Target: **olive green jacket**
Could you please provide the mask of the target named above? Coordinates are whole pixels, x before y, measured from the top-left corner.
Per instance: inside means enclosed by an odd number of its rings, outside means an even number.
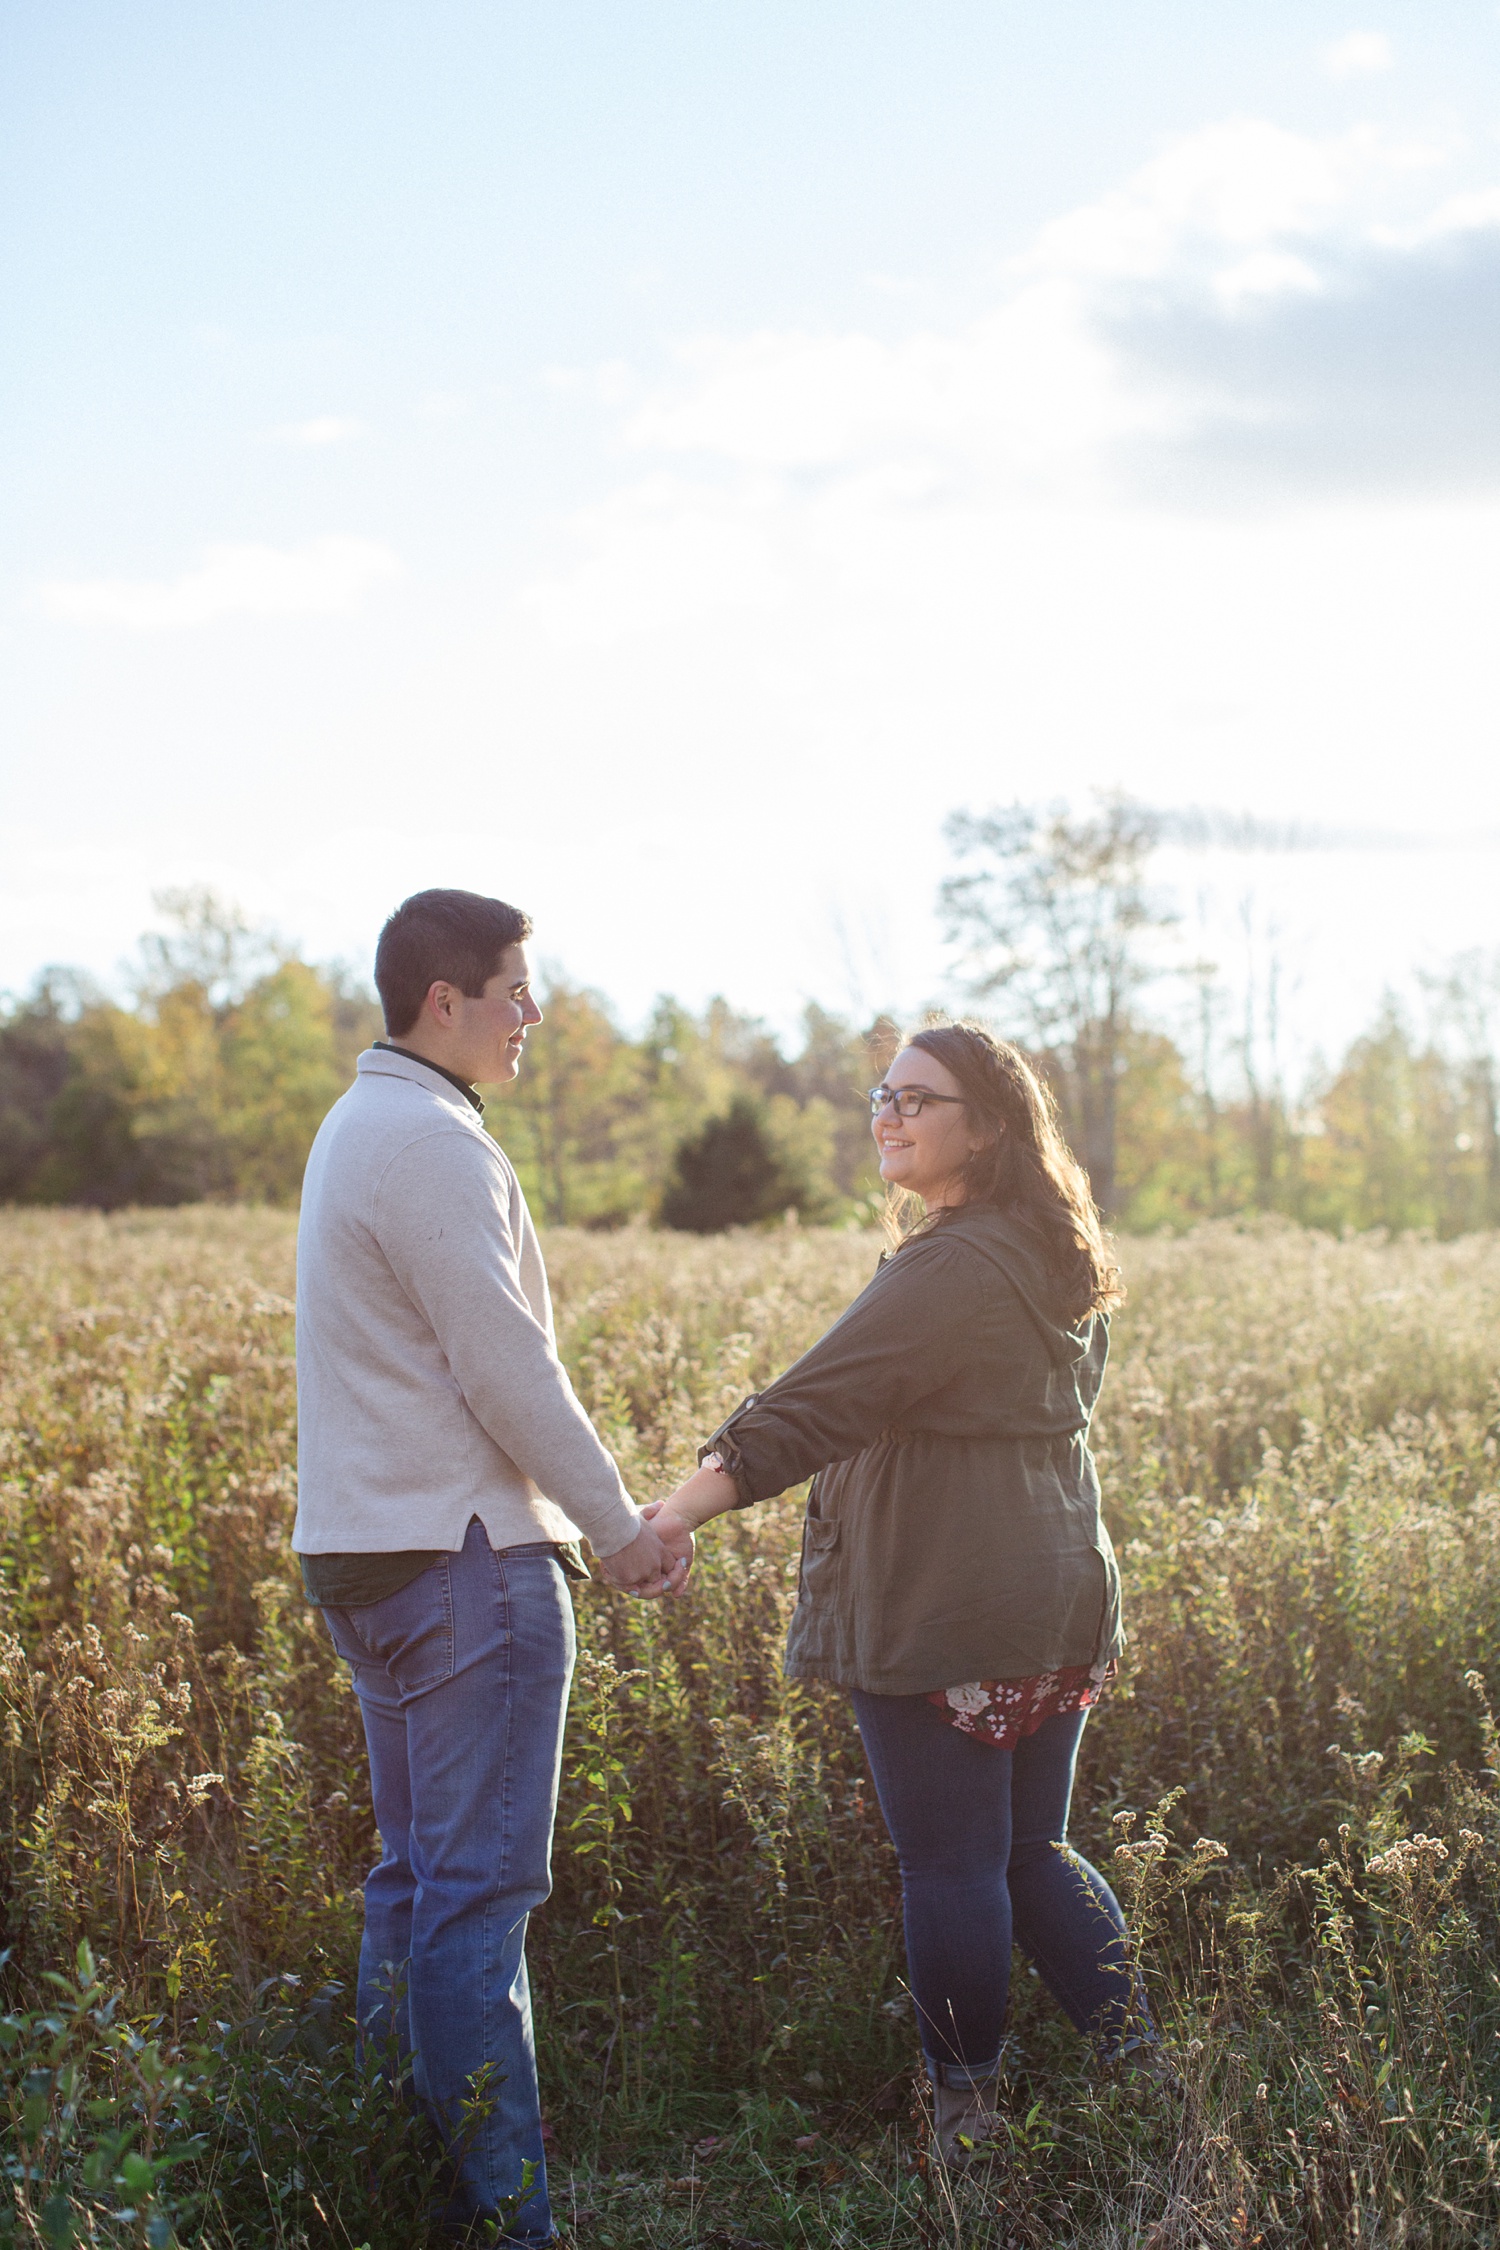
[[[1086,1438],[1108,1351],[1108,1320],[1090,1315],[1074,1323],[1061,1312],[1033,1231],[1019,1219],[986,1206],[965,1211],[885,1257],[870,1283],[826,1334],[764,1392],[743,1402],[708,1443],[735,1478],[742,1506],[775,1496],[815,1472],[804,1530],[800,1585],[786,1656],[787,1674],[890,1695],[924,1693],[978,1679],[1016,1678],[1104,1659],[1122,1646],[1118,1568],[1100,1515],[1098,1478]]]

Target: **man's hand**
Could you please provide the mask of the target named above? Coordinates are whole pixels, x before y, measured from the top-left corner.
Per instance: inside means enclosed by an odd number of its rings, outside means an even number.
[[[687,1565],[658,1537],[650,1523],[643,1522],[640,1532],[627,1546],[606,1557],[598,1558],[603,1576],[620,1591],[645,1598],[655,1598],[666,1592],[679,1592],[686,1578]]]

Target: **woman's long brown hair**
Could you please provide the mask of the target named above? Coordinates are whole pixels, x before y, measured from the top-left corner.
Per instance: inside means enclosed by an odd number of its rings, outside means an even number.
[[[1123,1299],[1124,1289],[1085,1176],[1062,1135],[1052,1095],[1018,1048],[971,1020],[923,1025],[904,1042],[931,1055],[953,1073],[973,1122],[988,1138],[963,1169],[964,1203],[990,1205],[1028,1219],[1041,1239],[1047,1263],[1056,1276],[1066,1308],[1075,1317],[1108,1310]],[[933,1214],[932,1224],[942,1224],[942,1212]]]

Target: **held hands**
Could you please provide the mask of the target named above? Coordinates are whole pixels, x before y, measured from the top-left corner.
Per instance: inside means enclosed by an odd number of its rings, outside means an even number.
[[[653,1599],[665,1594],[680,1595],[685,1588],[693,1550],[692,1534],[682,1526],[673,1524],[671,1537],[660,1536],[653,1521],[644,1520],[640,1532],[626,1547],[598,1560],[602,1574],[617,1590],[640,1598]],[[643,1520],[655,1517],[663,1504],[656,1502],[642,1510]]]
[[[678,1597],[685,1589],[694,1554],[694,1530],[737,1504],[734,1481],[712,1457],[664,1501],[653,1501],[642,1508],[642,1530],[629,1546],[599,1563],[606,1579],[620,1590],[641,1598],[656,1598],[665,1593]]]
[[[662,1545],[673,1558],[674,1567],[680,1567],[683,1577],[673,1591],[684,1591],[686,1578],[694,1559],[695,1543],[693,1529],[671,1510],[670,1502],[655,1501],[647,1504],[642,1511]]]

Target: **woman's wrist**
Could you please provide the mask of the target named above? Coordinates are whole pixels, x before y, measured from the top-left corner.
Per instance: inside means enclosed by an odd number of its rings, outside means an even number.
[[[734,1508],[740,1500],[734,1478],[712,1456],[666,1500],[665,1507],[690,1529],[695,1531],[713,1518]]]

